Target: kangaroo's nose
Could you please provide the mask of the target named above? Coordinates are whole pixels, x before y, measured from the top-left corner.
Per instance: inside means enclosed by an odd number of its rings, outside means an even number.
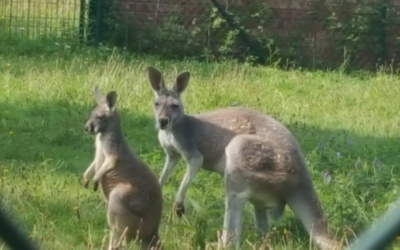
[[[159,121],[160,126],[163,127],[164,127],[168,124],[169,120],[168,118],[160,118]]]

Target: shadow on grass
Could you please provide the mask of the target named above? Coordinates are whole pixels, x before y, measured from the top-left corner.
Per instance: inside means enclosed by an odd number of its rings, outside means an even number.
[[[399,138],[389,138],[369,136],[362,136],[342,130],[325,130],[299,123],[286,124],[298,139],[308,160],[310,169],[328,217],[333,227],[343,227],[350,226],[357,233],[370,223],[376,213],[385,211],[388,202],[394,199],[389,195],[399,184],[399,180],[393,176],[400,176],[400,169],[395,167],[398,163],[399,147]],[[24,103],[0,102],[1,131],[0,136],[0,162],[3,166],[13,162],[20,164],[46,164],[49,160],[56,166],[55,175],[71,174],[80,176],[89,164],[94,154],[94,137],[85,134],[83,126],[93,106],[80,106],[68,101],[59,101],[50,103],[30,102]],[[156,174],[160,174],[164,156],[158,143],[152,115],[138,115],[133,111],[121,110],[123,129],[128,140],[136,152],[148,162]],[[202,204],[207,204],[211,199],[217,201],[210,208],[210,216],[216,218],[214,222],[208,222],[206,238],[215,238],[215,229],[220,230],[222,224],[223,206],[223,197],[213,194],[203,195],[210,192],[207,187],[209,183],[215,183],[216,189],[222,188],[222,179],[216,175],[206,179],[207,173],[203,170],[191,189],[201,191],[199,196],[193,199],[204,199]],[[298,221],[290,217],[285,219],[277,230],[288,229],[303,239],[309,238]],[[176,190],[181,179],[173,173],[169,185],[174,189],[168,194],[170,200]],[[58,211],[67,204],[54,204],[48,200],[49,214]],[[245,230],[249,231],[252,226],[251,214],[248,212],[245,218]],[[196,215],[191,206],[188,215]],[[169,210],[169,204],[165,204],[165,210]],[[251,237],[249,232],[243,237]],[[48,202],[41,199],[40,204]],[[184,169],[180,168],[181,174]]]
[[[60,102],[44,103],[0,103],[0,114],[2,121],[0,139],[2,143],[0,147],[0,161],[15,161],[28,163],[31,162],[44,162],[48,160],[52,160],[56,162],[61,161],[65,163],[59,170],[70,171],[75,173],[84,171],[83,168],[90,164],[94,153],[94,136],[84,133],[84,125],[94,105],[90,107],[82,107],[66,101],[58,101]],[[137,115],[132,112],[121,110],[122,122],[124,133],[131,145],[137,153],[141,154],[153,151],[158,147],[155,126],[150,117]]]
[[[107,62],[112,55],[117,56],[129,62],[135,60],[148,62],[150,64],[159,65],[161,69],[168,65],[180,64],[190,62],[195,65],[198,64],[204,69],[208,67],[204,72],[207,74],[215,68],[216,64],[212,63],[206,58],[193,57],[185,58],[177,58],[161,55],[158,53],[150,53],[127,51],[121,47],[113,46],[107,46],[95,47],[83,45],[69,39],[59,40],[56,46],[52,37],[34,40],[8,39],[4,39],[0,40],[0,55],[6,58],[11,57],[14,61],[16,56],[23,58],[33,58],[37,61],[38,57],[43,58],[47,61],[53,61],[60,58],[73,60],[71,59],[82,57],[90,58],[95,61],[102,61]],[[264,64],[252,64],[255,66],[276,68],[283,71],[289,71],[296,70],[310,72],[338,72],[352,78],[361,79],[374,75],[378,72],[384,72],[390,74],[399,74],[400,68],[396,68],[393,63],[387,66],[365,68],[359,67],[352,67],[351,63],[344,62],[337,64],[333,67],[300,66],[293,62],[288,63],[286,60],[277,60]],[[221,59],[218,64],[246,65],[242,60]],[[201,72],[197,71],[198,77]]]
[[[0,102],[0,115],[1,119],[0,128],[0,196],[6,202],[5,209],[13,216],[20,228],[33,237],[45,248],[53,248],[58,244],[63,248],[62,242],[76,246],[83,243],[90,244],[90,240],[100,242],[104,236],[107,226],[103,201],[101,194],[92,192],[92,182],[89,190],[85,190],[79,183],[83,173],[91,162],[95,153],[94,142],[94,136],[86,134],[84,130],[84,124],[95,104],[86,106],[80,106],[71,101],[61,100],[56,102],[14,101],[10,100],[6,102]],[[154,123],[149,117],[142,116],[121,109],[122,123],[125,134],[133,149],[140,155],[154,154],[158,147]],[[80,219],[77,214],[79,210]]]

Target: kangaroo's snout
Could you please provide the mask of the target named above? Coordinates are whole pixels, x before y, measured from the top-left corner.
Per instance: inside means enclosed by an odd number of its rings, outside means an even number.
[[[169,122],[169,119],[167,118],[161,118],[159,119],[158,120],[159,124],[161,129],[165,129],[167,126]]]

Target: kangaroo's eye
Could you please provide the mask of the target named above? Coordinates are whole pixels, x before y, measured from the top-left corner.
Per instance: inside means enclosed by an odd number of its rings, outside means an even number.
[[[103,120],[107,117],[104,115],[100,116],[98,116],[97,119],[102,120]]]
[[[171,107],[175,109],[179,108],[179,104],[171,104]]]
[[[156,102],[155,101],[154,106],[158,107],[156,106],[159,106],[159,104],[160,103]]]

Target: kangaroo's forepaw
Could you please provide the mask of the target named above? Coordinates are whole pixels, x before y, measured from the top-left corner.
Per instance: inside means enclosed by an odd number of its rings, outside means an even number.
[[[83,182],[83,186],[84,188],[88,188],[89,182],[90,181],[85,179]]]
[[[99,181],[94,181],[93,184],[93,190],[96,191],[98,190],[99,185]]]
[[[183,214],[184,216],[185,212],[185,208],[183,202],[175,202],[174,207],[175,211],[178,216],[178,217],[182,217]]]

